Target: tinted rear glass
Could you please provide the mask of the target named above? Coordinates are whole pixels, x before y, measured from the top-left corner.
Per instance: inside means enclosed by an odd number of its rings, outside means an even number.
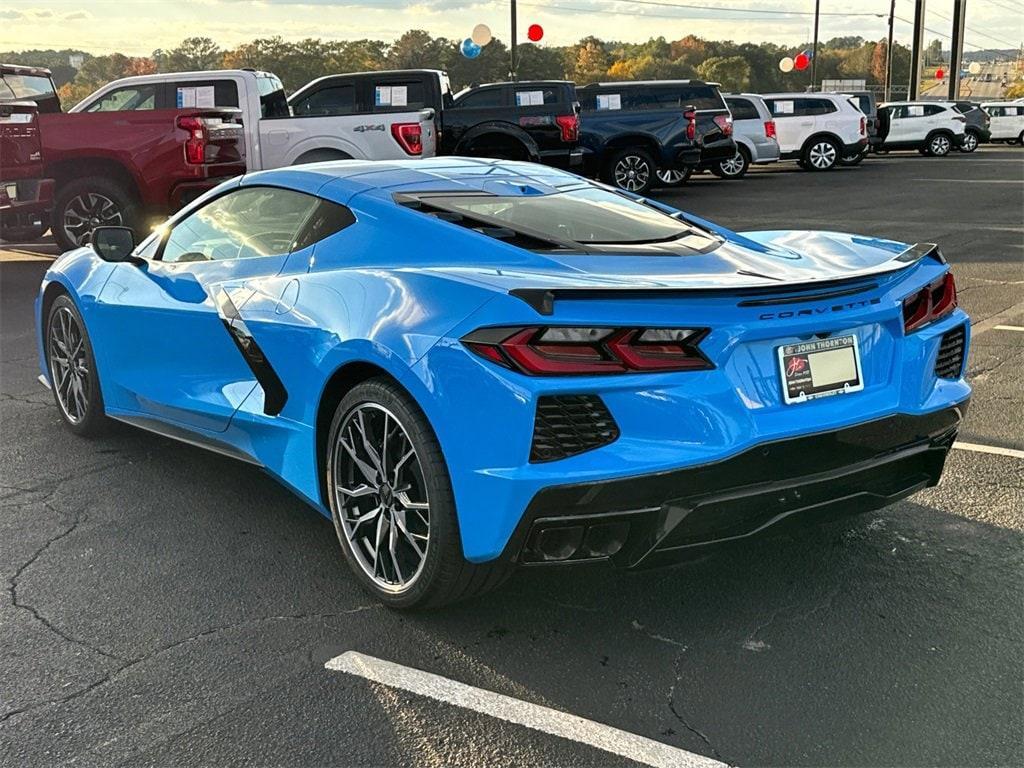
[[[356,112],[355,86],[351,84],[323,88],[296,102],[293,106],[294,115],[299,116],[349,115]]]
[[[585,111],[623,110],[632,111],[643,111],[657,109],[680,109],[691,106],[699,110],[712,109],[725,109],[725,104],[717,87],[705,85],[695,85],[667,83],[659,86],[608,86],[596,91],[577,91],[581,107]]]
[[[588,187],[581,189],[539,196],[503,196],[471,195],[429,196],[430,204],[476,218],[480,218],[516,230],[558,241],[569,241],[582,244],[636,244],[672,240],[698,231],[685,222],[611,191]]]
[[[499,88],[492,88],[478,91],[471,91],[462,95],[455,101],[454,106],[458,108],[476,108],[499,107],[504,105],[503,89]]]
[[[54,92],[52,81],[48,77],[29,75],[5,74],[0,81],[0,98],[27,99],[33,100],[39,97],[52,96]]]
[[[759,120],[760,116],[754,104],[749,99],[731,98],[727,98],[726,102],[732,114],[734,120]]]
[[[256,76],[257,88],[260,95],[262,117],[287,117],[291,115],[283,85],[279,79],[273,75],[264,74]]]

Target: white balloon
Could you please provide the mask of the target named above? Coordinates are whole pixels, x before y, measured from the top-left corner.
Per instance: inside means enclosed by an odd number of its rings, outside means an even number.
[[[779,69],[783,72],[791,72],[794,68],[794,59],[788,56],[782,58],[779,62]]]
[[[982,65],[978,62],[973,62],[969,65],[968,70],[970,74],[975,75],[979,74],[982,70]]]
[[[484,24],[477,24],[473,29],[470,37],[474,43],[480,46],[486,46],[492,39],[492,34],[490,28]]]

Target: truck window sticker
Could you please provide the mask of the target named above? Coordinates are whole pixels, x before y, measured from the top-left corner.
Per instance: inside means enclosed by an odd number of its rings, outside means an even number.
[[[375,106],[391,106],[392,102],[392,86],[375,86]]]
[[[391,106],[406,106],[408,102],[407,93],[407,86],[391,86]]]
[[[777,115],[791,115],[795,113],[794,103],[791,99],[787,101],[775,101],[773,107],[773,113]]]
[[[621,94],[599,94],[597,97],[597,110],[621,110]]]
[[[176,104],[177,108],[187,108],[196,106],[196,88],[190,87],[178,87],[176,95]]]
[[[543,91],[537,90],[521,91],[516,92],[516,106],[541,106],[544,104]]]

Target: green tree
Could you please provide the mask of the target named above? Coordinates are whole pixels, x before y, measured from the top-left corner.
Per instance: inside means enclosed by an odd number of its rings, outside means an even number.
[[[175,48],[165,52],[161,51],[153,52],[159,72],[192,71],[199,71],[220,68],[223,55],[222,49],[211,39],[204,37],[191,37],[184,40]]]
[[[593,36],[584,38],[577,44],[565,50],[566,71],[575,82],[582,84],[599,81],[605,76],[612,61],[603,41]]]
[[[518,75],[520,79],[527,80],[560,79],[566,77],[563,61],[563,57],[560,49],[546,46],[543,47],[532,43],[526,43],[517,46],[518,62]]]
[[[396,40],[390,47],[385,58],[385,64],[387,68],[400,69],[411,69],[437,67],[442,58],[442,53],[451,42],[443,38],[434,38],[427,32],[423,30],[409,30]]]
[[[745,58],[741,56],[733,56],[729,57],[711,57],[697,66],[697,74],[704,80],[721,83],[724,90],[733,91],[743,91],[749,88],[751,69]]]

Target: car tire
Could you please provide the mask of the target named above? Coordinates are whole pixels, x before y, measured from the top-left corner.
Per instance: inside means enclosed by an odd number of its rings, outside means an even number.
[[[948,135],[944,133],[937,133],[928,137],[924,153],[930,157],[943,157],[949,154],[952,148],[952,141]]]
[[[656,180],[657,167],[651,155],[645,150],[638,148],[627,148],[615,152],[606,164],[603,175],[606,182],[620,189],[637,194],[643,195],[650,191]]]
[[[745,148],[740,146],[733,157],[722,161],[712,168],[712,172],[720,178],[728,180],[733,180],[742,178],[748,171],[750,164],[750,159]]]
[[[53,300],[47,315],[44,349],[51,390],[62,420],[69,430],[80,436],[89,437],[101,434],[109,424],[105,412],[93,350],[83,319],[72,299],[65,293]]]
[[[835,141],[827,137],[819,137],[813,139],[806,144],[802,153],[803,167],[810,171],[823,171],[832,170],[837,164],[840,157],[840,150]]]
[[[667,187],[677,187],[686,184],[693,174],[693,168],[689,166],[682,170],[677,169],[659,170],[657,172],[658,186]]]
[[[869,153],[869,149],[865,149],[854,156],[847,158],[840,158],[839,164],[845,167],[851,167],[859,165],[867,156]]]
[[[979,140],[976,133],[972,131],[966,131],[963,142],[958,150],[963,153],[972,153],[977,150],[979,144]]]
[[[125,226],[138,230],[139,207],[135,198],[116,181],[102,177],[93,177],[73,181],[63,185],[56,195],[52,216],[51,230],[55,240],[62,250],[69,250],[86,244],[93,228],[100,226]]]
[[[356,385],[342,399],[335,412],[329,432],[324,463],[329,507],[345,558],[362,587],[387,606],[400,609],[436,607],[482,594],[500,585],[511,574],[512,564],[498,559],[482,564],[469,563],[463,555],[453,492],[444,456],[427,418],[409,395],[390,379],[378,376]]]

